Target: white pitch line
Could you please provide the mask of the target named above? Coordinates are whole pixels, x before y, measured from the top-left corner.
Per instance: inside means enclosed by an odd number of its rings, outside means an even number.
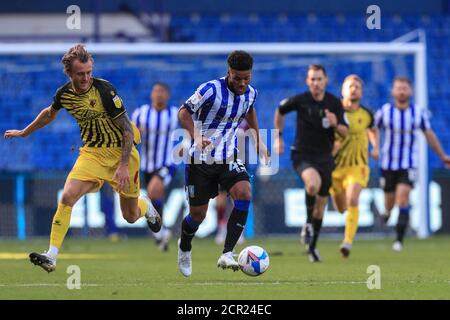
[[[190,285],[201,286],[244,286],[267,285],[305,285],[309,286],[314,285],[314,286],[321,285],[357,285],[366,284],[366,281],[314,281],[282,282],[277,281],[275,282],[219,282],[183,282],[167,283],[168,286],[175,287]],[[33,283],[23,284],[19,283],[13,284],[0,284],[1,288],[37,287],[66,287],[66,284],[58,283]],[[98,284],[92,283],[82,283],[81,287],[124,287],[122,288],[131,287],[151,287],[151,284],[121,283]],[[432,283],[439,284],[446,284],[450,285],[450,280],[438,281],[439,280],[426,281],[420,280],[422,281],[407,280],[401,281],[397,280],[390,283],[428,284]]]
[[[347,284],[366,284],[366,281],[336,281],[318,282],[310,281],[288,282],[280,282],[275,282],[190,282],[189,285],[210,286],[219,285],[228,285],[232,286],[237,285],[245,286],[264,285],[310,285],[312,284],[317,285],[321,284],[322,285]],[[186,283],[168,283],[168,285],[177,286],[186,285]]]
[[[189,282],[188,285],[209,286],[236,286],[234,285],[241,286],[267,285],[312,285],[316,286],[321,285],[356,285],[367,284],[367,281],[310,281],[306,280],[304,281],[292,281],[282,282],[278,281],[274,282]],[[427,284],[431,283],[442,284],[450,284],[450,280],[439,281],[437,280],[426,281],[404,280],[399,280],[395,281],[389,281],[397,283],[422,284]],[[178,283],[168,283],[169,286],[184,286],[188,283],[181,282],[183,283],[176,282]]]
[[[0,284],[0,287],[12,288],[23,287],[66,287],[66,284],[41,283],[31,283],[27,284]],[[129,283],[129,284],[125,283],[115,284],[99,284],[87,283],[85,284],[81,283],[81,287],[142,287],[146,285],[142,284],[133,284]]]

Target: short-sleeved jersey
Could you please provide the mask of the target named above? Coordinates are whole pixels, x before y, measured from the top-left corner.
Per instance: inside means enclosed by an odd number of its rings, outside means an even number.
[[[375,113],[375,124],[384,134],[384,142],[381,151],[380,163],[383,170],[393,170],[412,169],[417,168],[418,162],[418,143],[417,145],[419,130],[425,131],[431,128],[428,117],[427,110],[411,103],[408,108],[402,110],[396,107],[394,103],[386,103]]]
[[[335,158],[336,166],[338,168],[357,166],[368,166],[368,144],[369,142],[367,133],[367,129],[374,127],[374,119],[371,111],[363,106],[362,105],[354,111],[346,111],[345,113],[349,126],[348,135],[344,138],[343,138],[336,134],[336,141],[340,144],[340,148]]]
[[[326,109],[336,115],[338,124],[347,126],[344,116],[344,110],[341,101],[336,97],[330,93],[326,92],[322,101],[315,101],[309,91],[305,93],[288,98],[281,101],[278,110],[283,115],[293,111],[297,111],[297,122],[296,135],[294,144],[291,148],[300,155],[300,157],[306,160],[332,159],[332,151],[335,139],[335,132],[326,119],[325,114]]]
[[[81,137],[84,145],[90,147],[121,147],[123,133],[113,120],[116,119],[126,112],[124,105],[115,88],[107,81],[102,79],[94,78],[91,87],[85,92],[80,94],[75,92],[71,82],[69,82],[57,90],[51,106],[54,110],[66,109],[75,119],[79,125]]]
[[[178,108],[174,106],[168,107],[158,112],[151,104],[145,104],[133,112],[132,116],[132,120],[136,125],[142,134],[141,155],[141,170],[148,173],[158,170],[163,167],[169,167],[173,165],[173,146],[172,135],[174,131],[178,126]]]
[[[211,141],[211,151],[199,153],[198,149],[193,140],[189,153],[192,157],[204,161],[211,159],[218,163],[238,154],[237,133],[237,128],[246,116],[249,110],[254,107],[257,96],[257,91],[253,86],[249,85],[245,93],[241,95],[237,95],[232,92],[228,86],[226,77],[204,83],[198,87],[196,91],[183,105],[191,115],[194,122],[199,125],[203,136]]]

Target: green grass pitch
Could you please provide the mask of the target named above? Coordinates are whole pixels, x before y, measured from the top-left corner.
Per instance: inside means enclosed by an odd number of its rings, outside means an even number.
[[[115,243],[99,239],[66,239],[55,273],[48,273],[28,261],[27,256],[30,251],[41,251],[47,248],[48,240],[12,241],[0,241],[0,299],[152,299],[156,300],[173,299],[326,299],[450,299],[450,237],[435,237],[425,240],[407,239],[403,252],[399,253],[391,251],[391,240],[360,240],[355,242],[353,251],[349,259],[342,259],[338,251],[339,241],[320,240],[319,247],[324,263],[310,264],[297,239],[275,239],[265,238],[249,240],[236,248],[236,252],[251,244],[260,245],[268,251],[270,258],[270,269],[260,277],[249,277],[242,273],[217,268],[216,263],[221,251],[221,246],[217,246],[211,239],[193,239],[193,275],[189,278],[182,277],[177,268],[177,254],[175,240],[170,243],[170,250],[166,253],[161,253],[150,238],[130,239]],[[79,265],[81,272],[81,289],[69,290],[66,285],[69,275],[66,268],[71,265]],[[381,272],[381,288],[369,290],[366,281],[371,275],[366,271],[370,265],[378,265]]]

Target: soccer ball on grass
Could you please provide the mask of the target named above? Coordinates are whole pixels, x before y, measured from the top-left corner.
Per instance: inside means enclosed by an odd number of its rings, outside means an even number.
[[[238,263],[240,268],[242,272],[250,276],[258,276],[265,272],[269,267],[269,257],[266,251],[262,248],[258,246],[248,246],[241,251],[238,258]]]

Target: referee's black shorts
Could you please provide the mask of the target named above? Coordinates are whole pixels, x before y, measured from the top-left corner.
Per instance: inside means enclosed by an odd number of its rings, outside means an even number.
[[[335,164],[334,160],[331,156],[328,158],[321,157],[316,159],[314,157],[310,157],[307,159],[303,158],[302,156],[295,152],[291,152],[291,159],[295,170],[301,179],[302,172],[309,168],[313,168],[319,173],[321,180],[321,185],[319,190],[318,195],[322,197],[326,197],[330,195],[329,191],[331,187],[332,183],[332,173],[335,168]]]

